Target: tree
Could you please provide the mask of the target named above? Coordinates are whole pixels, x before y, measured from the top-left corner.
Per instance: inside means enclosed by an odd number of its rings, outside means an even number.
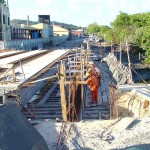
[[[98,33],[100,29],[98,24],[96,23],[91,23],[93,24],[89,24],[87,28],[87,33]]]
[[[150,12],[134,14],[132,15],[128,15],[127,13],[121,12],[120,13],[116,18],[111,24],[111,27],[105,26],[101,26],[96,23],[90,24],[88,27],[89,34],[90,33],[98,33],[101,38],[103,38],[105,34],[106,35],[105,40],[109,43],[112,39],[114,44],[119,44],[120,42],[120,38],[125,39],[127,37],[131,46],[133,51],[139,53],[139,52],[145,54],[146,59],[145,60],[146,63],[150,63]]]
[[[117,28],[122,28],[127,27],[131,24],[130,23],[131,18],[127,13],[121,12],[120,13],[117,17],[111,24],[112,27]]]
[[[149,63],[150,65],[150,26],[148,26],[144,28],[144,33],[142,37],[141,47],[146,51],[145,54],[146,56],[145,63]]]

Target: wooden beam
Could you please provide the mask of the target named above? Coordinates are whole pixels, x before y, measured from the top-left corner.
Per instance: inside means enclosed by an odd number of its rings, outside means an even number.
[[[15,77],[15,68],[13,64],[12,71],[12,82],[15,82],[16,78]]]
[[[75,83],[80,84],[87,84],[86,81],[74,81]],[[70,81],[65,81],[64,84],[70,84]]]
[[[13,64],[0,64],[0,68],[12,68],[13,66]]]
[[[60,76],[59,79],[60,77],[60,82],[59,80],[60,86],[60,90],[61,100],[62,114],[63,121],[67,121],[67,117],[66,102],[65,87],[64,80],[65,80],[64,76]],[[59,72],[60,74],[64,74],[64,64],[62,64],[59,68]]]

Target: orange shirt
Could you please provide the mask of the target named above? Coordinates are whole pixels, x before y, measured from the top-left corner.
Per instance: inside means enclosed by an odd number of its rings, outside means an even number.
[[[97,90],[98,86],[98,81],[96,77],[95,76],[91,76],[86,80],[88,81],[86,81],[88,85],[90,90],[93,91]]]

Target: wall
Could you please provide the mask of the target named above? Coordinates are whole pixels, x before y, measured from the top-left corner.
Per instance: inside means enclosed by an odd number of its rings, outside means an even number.
[[[31,50],[35,47],[37,47],[37,49],[43,49],[44,47],[44,45],[49,45],[50,47],[51,42],[53,46],[59,45],[59,44],[64,42],[68,39],[67,38],[66,36],[58,36],[56,37],[45,38],[33,39],[17,40],[13,40],[5,41],[4,44],[4,49],[15,49],[19,50],[17,49],[24,50]]]
[[[124,84],[128,81],[129,77],[129,69],[125,66],[124,65],[119,63],[117,59],[113,54],[109,54],[106,58],[106,62],[109,68],[112,73],[113,76],[116,81],[118,81],[118,84]]]
[[[26,105],[29,100],[31,100],[32,97],[45,85],[46,81],[43,81],[35,83],[33,86],[30,86],[25,88],[21,88],[18,92],[18,93],[21,97],[21,100],[23,101],[21,101],[24,106]],[[46,72],[41,75],[41,76],[36,79],[37,80],[42,79],[49,76],[53,75],[57,72],[57,68],[54,68],[50,69]]]
[[[149,91],[144,88],[139,88],[141,89],[132,90],[129,92],[122,92],[118,93],[118,98],[116,104],[117,104],[118,116],[121,117],[140,117],[149,116],[150,114],[150,96]]]
[[[1,16],[2,25],[2,34],[3,32],[2,39],[5,40],[10,40],[11,39],[10,30],[10,15],[9,8],[5,6],[2,4],[0,4],[1,14],[0,18]],[[3,14],[5,17],[5,23],[4,25],[3,18]],[[8,16],[9,18],[9,26],[8,23]]]

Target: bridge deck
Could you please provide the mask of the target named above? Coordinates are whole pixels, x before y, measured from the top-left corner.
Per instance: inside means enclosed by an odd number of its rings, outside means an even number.
[[[44,50],[40,51],[41,50],[34,50],[36,51],[31,51],[21,54],[19,54],[16,56],[17,55],[9,57],[1,59],[0,62],[0,64],[8,64],[13,63],[19,60],[26,59],[24,58],[30,57],[36,54],[39,54],[45,52]]]
[[[15,77],[17,80],[17,82],[12,84],[12,85],[16,86],[14,85],[19,85],[23,83],[30,78],[35,75],[40,71],[44,69],[47,66],[52,63],[60,57],[64,55],[64,54],[68,52],[68,50],[61,50],[63,49],[59,50],[61,49],[57,50],[51,51],[50,52],[46,54],[41,56],[38,58],[32,60],[32,59],[28,62],[27,62],[24,64],[22,64],[22,69],[21,66],[17,66],[15,69]],[[12,57],[11,58],[13,59],[8,58],[4,60],[5,59],[0,60],[0,64],[3,63],[9,63],[13,61],[14,61],[14,60],[16,56]],[[29,54],[31,55],[36,53],[40,53],[40,51],[35,51],[34,53],[34,51],[30,53],[27,53],[27,55],[19,54],[20,57],[18,57],[18,54],[17,56],[18,58],[23,58],[23,56],[25,57],[29,56]],[[13,73],[10,70],[9,74]],[[7,88],[7,85],[3,85],[1,86],[6,86]],[[9,86],[11,86],[11,85],[10,83]],[[16,59],[17,61],[17,58]]]

